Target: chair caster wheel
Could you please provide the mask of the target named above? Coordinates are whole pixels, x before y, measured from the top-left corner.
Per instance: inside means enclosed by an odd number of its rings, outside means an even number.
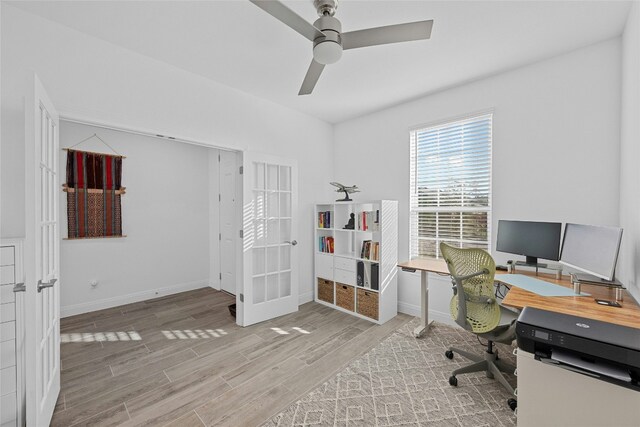
[[[453,359],[454,355],[454,354],[451,350],[447,350],[446,352],[445,350],[445,355],[449,360]]]
[[[507,401],[509,408],[513,411],[515,411],[517,407],[517,400],[512,398],[511,398],[507,400]]]
[[[449,379],[449,384],[452,386],[457,386],[458,384],[457,378],[455,376],[451,376]]]

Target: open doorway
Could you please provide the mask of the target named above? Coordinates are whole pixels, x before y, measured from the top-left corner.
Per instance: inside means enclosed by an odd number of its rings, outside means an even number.
[[[151,299],[208,286],[235,295],[237,287],[238,254],[242,182],[240,172],[242,154],[237,151],[185,142],[160,135],[148,135],[121,129],[62,119],[60,127],[60,146],[88,152],[109,153],[113,151],[123,156],[122,183],[127,192],[122,197],[122,238],[66,240],[68,223],[66,193],[60,193],[61,243],[61,273],[66,285],[61,291],[61,313],[63,317]],[[63,178],[66,165],[66,154],[61,151],[59,166]]]
[[[26,345],[16,349],[16,358],[24,359],[26,397],[16,405],[26,409],[27,424],[47,425],[60,402],[60,391],[79,380],[78,400],[95,395],[95,380],[66,373],[74,367],[62,357],[73,358],[84,369],[102,369],[91,360],[80,361],[76,356],[95,351],[109,361],[125,340],[134,354],[123,354],[122,376],[148,367],[148,359],[163,356],[166,349],[193,358],[199,355],[181,345],[181,340],[208,340],[228,336],[244,327],[298,310],[297,243],[297,165],[296,161],[253,151],[237,151],[173,138],[65,118],[61,120],[35,75],[33,89],[26,100],[25,163],[27,170],[25,187],[27,231],[24,248],[25,302],[35,310],[26,310],[24,334]],[[110,184],[109,167],[116,157],[126,157],[117,191],[122,198],[120,216],[123,230],[104,239],[105,233],[68,235],[71,226],[92,209],[93,227],[106,229],[112,222],[101,223],[108,197],[117,193]],[[68,181],[65,148],[73,147],[82,160],[82,173],[92,173],[93,185],[78,185],[90,181],[75,179],[65,193],[60,186]],[[68,209],[66,194],[83,192],[83,208]],[[235,301],[237,305],[237,319],[230,317],[225,308]],[[225,272],[230,282],[221,293]],[[103,372],[115,376],[111,364]],[[66,412],[67,394],[61,399]],[[100,161],[88,162],[89,154]],[[106,171],[106,178],[96,170]],[[220,246],[226,235],[226,246]],[[235,298],[225,292],[236,292]]]

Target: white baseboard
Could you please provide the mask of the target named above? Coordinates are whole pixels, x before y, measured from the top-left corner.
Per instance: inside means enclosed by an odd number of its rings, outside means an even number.
[[[428,314],[429,316],[429,320],[433,320],[440,323],[451,325],[455,325],[455,321],[451,317],[449,313],[444,313],[439,311],[433,310],[429,310]],[[421,315],[420,310],[420,305],[416,305],[403,302],[398,302],[398,312],[418,317]]]
[[[151,299],[178,293],[202,288],[211,286],[208,280],[189,282],[171,286],[129,294],[95,301],[61,307],[60,312],[62,318],[85,313],[104,309]]]
[[[420,306],[406,303],[398,301],[398,312],[417,317],[420,316]]]
[[[304,303],[311,302],[313,299],[313,292],[307,292],[303,294],[299,294],[299,305],[306,304]]]

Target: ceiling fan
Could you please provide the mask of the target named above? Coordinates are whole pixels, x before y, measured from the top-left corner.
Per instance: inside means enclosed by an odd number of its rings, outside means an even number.
[[[429,20],[367,29],[342,33],[341,21],[334,17],[338,4],[338,0],[312,0],[320,18],[312,25],[279,1],[271,0],[249,0],[254,4],[313,42],[313,59],[305,77],[298,95],[306,95],[312,92],[325,66],[336,62],[341,58],[343,50],[415,40],[429,39],[433,24],[433,20]]]

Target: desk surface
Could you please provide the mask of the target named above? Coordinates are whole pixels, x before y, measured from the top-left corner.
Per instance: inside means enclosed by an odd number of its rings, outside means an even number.
[[[398,264],[398,267],[410,269],[414,269],[420,271],[424,271],[441,274],[449,274],[449,271],[445,261],[442,259],[430,259],[427,258],[423,259],[414,259],[409,261],[403,262]]]
[[[598,305],[593,298],[609,300],[615,300],[615,290],[597,286],[582,285],[582,290],[592,295],[591,297],[586,296],[546,297],[513,286],[502,302],[503,305],[519,309],[529,306],[541,309],[593,319],[631,327],[640,328],[640,306],[627,291],[623,291],[624,297],[621,308]],[[444,260],[424,259],[416,259],[398,264],[398,267],[442,274],[448,274],[448,269]],[[531,276],[552,283],[571,288],[573,287],[569,278],[565,276],[560,280],[555,280],[555,274],[537,273],[532,271],[518,270],[517,273]],[[502,271],[496,271],[495,281],[500,282],[500,276],[509,273]]]
[[[623,300],[620,308],[600,305],[595,302],[594,298],[609,300],[615,300],[615,290],[597,286],[582,285],[582,291],[589,293],[592,296],[543,297],[516,287],[512,287],[501,304],[519,309],[526,306],[603,321],[636,328],[640,328],[640,307],[631,295],[625,289]],[[518,274],[527,274],[549,282],[572,288],[572,282],[567,278],[556,280],[555,275],[542,273],[535,276],[535,272],[528,272],[518,271]],[[500,275],[496,274],[496,280],[499,281]]]

